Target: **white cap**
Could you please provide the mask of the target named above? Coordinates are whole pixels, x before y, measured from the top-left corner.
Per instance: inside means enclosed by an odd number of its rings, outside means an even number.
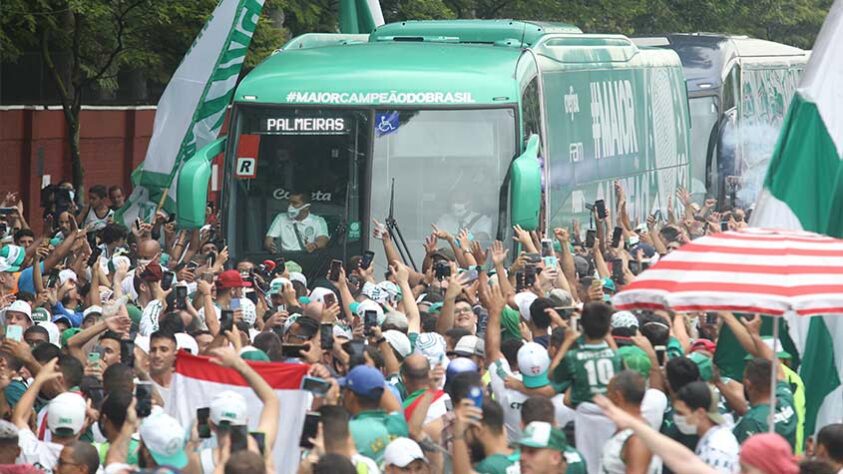
[[[210,419],[214,424],[219,426],[221,423],[225,422],[231,425],[239,426],[248,424],[247,409],[248,405],[244,396],[236,392],[230,391],[223,391],[214,396],[210,404]]]
[[[363,318],[366,311],[375,311],[377,314],[377,319],[378,325],[382,324],[385,318],[383,308],[379,304],[374,301],[368,299],[359,303],[357,310],[357,317]]]
[[[403,333],[396,330],[388,330],[383,332],[383,336],[394,350],[395,349],[402,358],[406,358],[411,353],[412,349],[409,338]]]
[[[278,294],[282,293],[287,284],[292,283],[288,279],[281,277],[277,277],[271,281],[269,286],[268,295]]]
[[[58,328],[54,323],[47,321],[43,321],[36,324],[43,327],[48,331],[49,342],[57,347],[61,348],[60,336],[60,332]]]
[[[527,342],[521,346],[517,353],[517,359],[518,365],[524,384],[529,388],[535,388],[547,385],[548,381],[547,377],[547,373],[550,363],[550,359],[547,350],[539,344],[534,342]]]
[[[514,300],[518,308],[519,312],[521,316],[524,320],[529,322],[531,320],[530,309],[531,304],[539,297],[532,292],[526,291],[528,292],[521,292],[515,295]]]
[[[64,269],[59,272],[59,280],[61,285],[65,284],[69,280],[71,280],[77,283],[78,279],[76,273],[72,270],[68,269]]]
[[[458,355],[464,357],[476,356],[485,357],[485,344],[483,340],[474,335],[466,335],[459,339],[453,350]]]
[[[397,311],[391,311],[385,314],[385,318],[383,324],[385,326],[389,325],[393,326],[399,330],[403,331],[407,331],[409,327],[408,319],[405,314]]]
[[[100,306],[96,305],[92,305],[85,309],[83,313],[83,319],[88,317],[89,315],[93,313],[97,313],[101,315],[103,314],[103,308]]]
[[[169,465],[182,470],[188,463],[185,447],[187,440],[186,432],[176,419],[162,411],[153,411],[148,417],[144,418],[140,425],[139,432],[142,443],[149,451],[156,463],[160,465]]]
[[[339,324],[333,324],[333,333],[334,337],[338,338],[342,338],[346,339],[351,340],[353,337],[351,329],[346,327]]]
[[[195,355],[199,355],[199,350],[198,345],[196,341],[193,337],[186,333],[176,333],[175,336],[177,344],[177,350],[183,349],[188,350],[191,354]]]
[[[424,355],[428,360],[432,367],[448,362],[446,355],[446,341],[442,335],[434,332],[425,332],[419,334],[415,346],[415,352]]]
[[[32,323],[32,310],[29,304],[22,300],[16,300],[10,305],[5,308],[6,313],[10,312],[17,312],[25,314]]]
[[[292,272],[289,274],[289,278],[291,282],[299,282],[306,287],[307,285],[307,278],[302,273],[298,272]]]
[[[401,468],[405,468],[415,460],[421,460],[426,463],[428,462],[423,453],[419,445],[414,441],[408,438],[402,437],[398,437],[388,444],[384,452],[384,466],[395,466]]]
[[[329,294],[333,294],[332,290],[322,287],[317,287],[310,293],[309,298],[313,301],[317,301],[324,304],[324,296]]]
[[[70,430],[74,436],[79,433],[83,427],[85,422],[87,405],[83,397],[77,393],[67,392],[63,392],[51,400],[48,406],[47,417],[47,425],[51,432],[56,433],[58,429]]]
[[[134,341],[136,347],[141,349],[144,353],[149,354],[150,336],[144,336],[137,334]]]

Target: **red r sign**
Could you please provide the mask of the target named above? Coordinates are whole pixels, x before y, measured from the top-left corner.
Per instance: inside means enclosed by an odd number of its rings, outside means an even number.
[[[236,158],[235,177],[238,179],[251,179],[256,178],[257,174],[258,151],[260,142],[260,136],[244,134],[240,136],[238,146],[236,152]]]

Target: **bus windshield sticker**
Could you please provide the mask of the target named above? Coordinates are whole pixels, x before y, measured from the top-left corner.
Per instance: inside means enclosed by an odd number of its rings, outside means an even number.
[[[396,132],[399,127],[399,111],[393,111],[391,112],[385,112],[376,114],[375,126],[376,132],[379,137]]]
[[[278,118],[267,118],[261,121],[261,132],[272,134],[284,134],[335,135],[344,134],[348,131],[346,119],[341,117],[334,118],[326,117],[298,117],[294,118],[284,117]]]

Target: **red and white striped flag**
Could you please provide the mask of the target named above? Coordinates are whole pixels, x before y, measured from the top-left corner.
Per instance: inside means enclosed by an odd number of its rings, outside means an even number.
[[[175,365],[175,370],[170,389],[169,398],[166,402],[166,411],[177,419],[185,427],[189,427],[196,420],[196,409],[209,407],[212,399],[217,393],[228,390],[239,393],[245,397],[248,407],[248,417],[250,431],[257,427],[263,405],[251,388],[238,372],[212,363],[208,357],[195,356],[180,350]],[[311,393],[299,389],[302,380],[310,366],[302,364],[255,362],[246,362],[267,381],[274,390],[280,401],[280,411],[278,435],[274,446],[266,448],[273,450],[274,464],[277,472],[295,472],[299,463],[299,441],[305,415],[310,406],[312,399]]]
[[[780,316],[790,310],[801,316],[836,313],[843,313],[843,241],[808,232],[798,231],[782,231],[751,228],[705,236],[685,245],[667,255],[612,298],[616,309],[672,309],[679,312],[696,311],[730,311]]]

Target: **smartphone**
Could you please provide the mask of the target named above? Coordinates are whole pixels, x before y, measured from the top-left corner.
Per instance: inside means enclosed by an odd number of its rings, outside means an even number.
[[[483,404],[483,391],[481,387],[477,386],[472,386],[469,390],[467,399],[468,398],[472,401],[475,407],[482,408]]]
[[[23,342],[23,327],[16,325],[10,325],[6,327],[5,336],[8,339],[19,342]]]
[[[342,267],[342,261],[335,259],[331,261],[329,275],[329,280],[333,282],[338,282],[340,275],[340,271]]]
[[[120,343],[121,359],[121,363],[131,368],[134,368],[134,340],[121,340]]]
[[[0,207],[0,215],[5,215],[7,216],[13,214],[17,209],[18,208],[12,207]]]
[[[140,230],[140,226],[141,220],[140,218],[136,218],[134,224],[137,230]]]
[[[96,365],[100,362],[101,358],[101,354],[99,352],[93,351],[88,353],[87,358],[87,365],[91,366]]]
[[[328,392],[331,387],[330,383],[320,378],[307,376],[302,377],[301,391],[302,390],[308,391],[317,395],[323,395]]]
[[[524,273],[524,288],[530,288],[535,284],[536,280],[536,269],[531,265],[526,265]]]
[[[727,221],[721,221],[720,224],[720,230],[724,232],[728,231],[729,229],[729,222]]]
[[[370,336],[374,327],[378,325],[377,318],[377,312],[373,310],[366,310],[364,313],[364,333],[366,336]]]
[[[596,239],[596,230],[587,230],[586,235],[586,239],[585,246],[587,249],[591,249],[594,247]]]
[[[552,256],[547,256],[543,257],[543,260],[546,268],[556,268],[558,264],[558,257],[554,255],[550,255]]]
[[[574,308],[570,307],[554,307],[553,309],[558,313],[563,320],[570,321],[574,311]]]
[[[175,275],[173,272],[166,271],[163,274],[161,282],[161,289],[165,291],[169,290],[171,288]]]
[[[221,332],[230,331],[233,329],[234,315],[232,310],[222,310],[220,318]]]
[[[529,264],[536,264],[542,261],[542,255],[538,253],[526,253],[525,256],[525,261]]]
[[[265,433],[261,432],[250,432],[249,435],[254,439],[258,446],[260,453],[263,455],[265,451]]]
[[[208,422],[210,414],[210,408],[206,407],[197,409],[197,429],[199,438],[208,439],[212,437],[212,433]]]
[[[665,365],[666,353],[666,346],[662,345],[656,345],[654,347],[659,365],[659,366],[663,367]]]
[[[187,310],[187,305],[188,289],[185,285],[180,285],[175,287],[175,305],[176,309],[181,310]]]
[[[617,248],[619,246],[623,232],[623,229],[620,227],[615,227],[613,232],[612,239],[611,243],[613,248]]]
[[[94,246],[92,248],[92,252],[87,261],[87,266],[90,267],[94,265],[98,260],[99,259],[101,254],[102,254],[102,249],[98,247]]]
[[[323,350],[332,350],[334,345],[333,332],[333,324],[324,323],[320,325],[320,345]]]
[[[618,259],[612,261],[612,280],[618,283],[624,281],[624,276],[623,261]]]
[[[515,273],[516,289],[516,291],[520,292],[521,291],[526,287],[525,282],[525,274],[523,271],[519,271]]]
[[[576,319],[575,317],[574,325],[576,332],[581,334],[583,333],[581,321],[581,317],[577,317]]]
[[[541,244],[541,253],[543,257],[553,256],[554,254],[553,245],[552,240],[548,239],[542,239]]]
[[[360,261],[359,267],[362,269],[368,269],[373,261],[375,255],[373,251],[368,251],[368,250],[364,252],[362,257]]]
[[[239,310],[241,307],[241,303],[239,298],[232,298],[230,302],[230,309],[233,311]]]
[[[285,304],[280,304],[276,306],[276,312],[280,313],[282,312],[286,312],[287,310],[287,308]]]
[[[152,383],[149,381],[138,381],[135,386],[136,407],[137,417],[144,418],[151,414],[152,406]]]
[[[324,295],[323,300],[324,305],[326,308],[332,306],[337,303],[336,302],[336,296],[332,293],[328,293]]]
[[[602,200],[596,200],[594,204],[594,206],[597,210],[597,215],[599,219],[605,219],[607,216],[607,212],[605,204],[605,201],[601,199]]]
[[[479,278],[479,273],[476,268],[472,268],[464,272],[461,276],[461,280],[463,285],[470,285],[474,282]]]
[[[653,217],[656,222],[660,222],[662,219],[662,214],[660,209],[658,209],[653,213]]]
[[[301,351],[305,351],[308,349],[308,345],[304,344],[282,344],[282,356],[286,358],[301,358]]]
[[[230,427],[230,449],[231,453],[248,449],[248,438],[249,434],[247,425],[234,425]]]
[[[636,275],[640,274],[641,270],[641,262],[639,262],[635,260],[631,260],[629,263],[630,271],[635,275]]]
[[[194,261],[190,261],[186,266],[186,269],[191,272],[194,272],[198,266],[198,263]]]
[[[300,447],[307,449],[312,449],[313,445],[309,439],[316,438],[321,417],[320,413],[316,412],[311,412],[306,414],[300,439]]]

